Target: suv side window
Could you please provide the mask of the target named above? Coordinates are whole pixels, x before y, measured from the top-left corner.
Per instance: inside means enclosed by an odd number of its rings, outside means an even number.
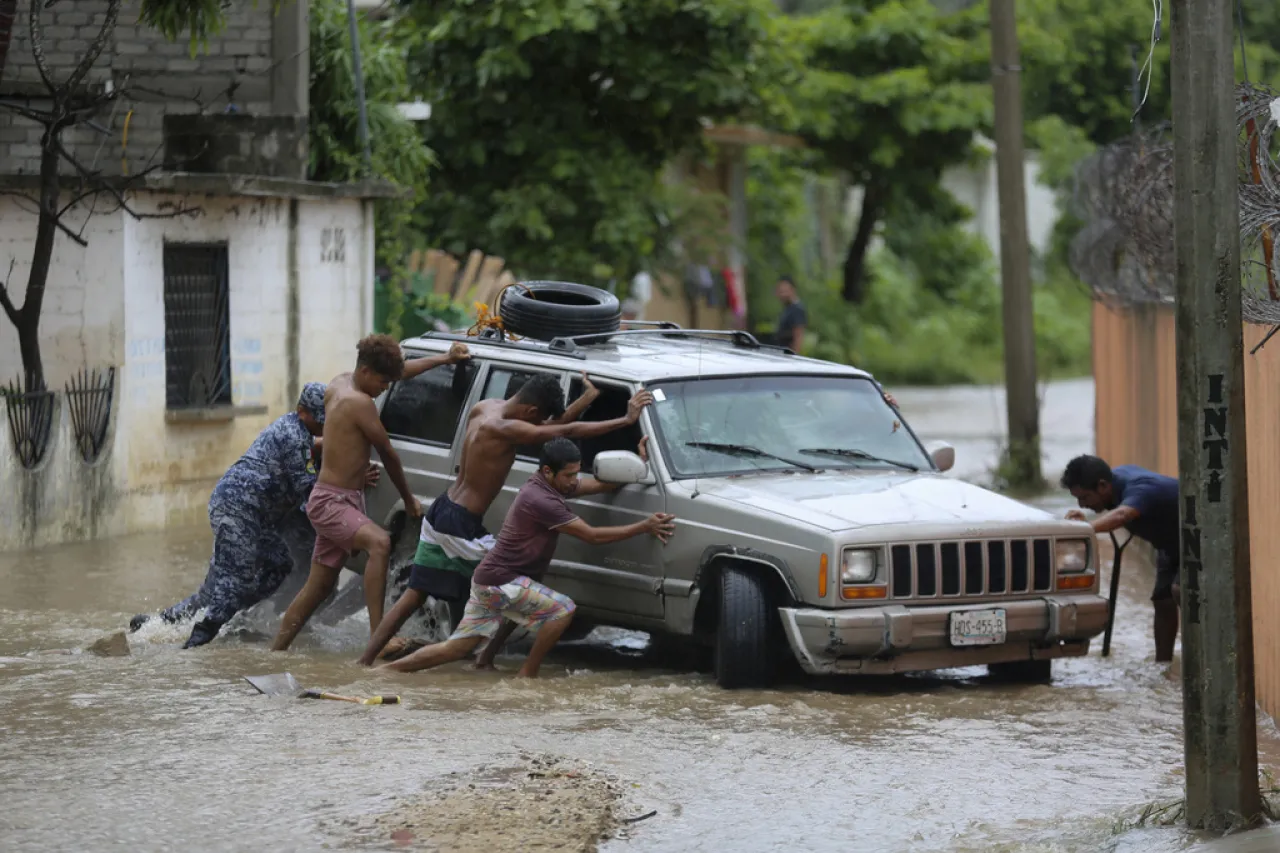
[[[390,436],[449,447],[452,444],[461,415],[477,372],[477,365],[469,361],[437,367],[409,380],[397,382],[392,386],[381,413],[381,421]]]
[[[520,370],[494,365],[490,369],[482,396],[483,400],[496,399],[509,399],[515,395],[528,380],[540,373],[553,373],[549,371],[538,371]],[[517,456],[536,461],[540,454],[540,445],[517,446]]]
[[[643,434],[641,426],[637,423],[594,438],[584,439],[579,442],[583,454],[582,469],[585,474],[592,472],[596,454],[601,452],[617,450],[636,451]],[[600,395],[588,408],[578,420],[586,422],[599,422],[626,416],[632,393],[624,387],[596,382]],[[569,401],[575,400],[582,394],[584,387],[580,377],[575,377],[570,384]]]

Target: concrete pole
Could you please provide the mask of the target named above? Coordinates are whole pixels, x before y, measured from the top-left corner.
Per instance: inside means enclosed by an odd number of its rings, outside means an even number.
[[[1181,596],[1187,819],[1191,827],[1222,831],[1258,821],[1261,810],[1257,773],[1240,269],[1237,142],[1233,56],[1233,8],[1230,0],[1172,0],[1172,75],[1175,199],[1177,381],[1181,515]]]
[[[353,70],[358,116],[358,129],[362,150],[362,158],[365,177],[372,176],[372,166],[370,141],[365,94],[364,79],[356,9],[353,0],[346,0],[350,37],[352,46]]]
[[[1035,344],[1024,178],[1023,120],[1020,87],[1020,63],[1014,0],[990,0],[989,7],[992,53],[992,76],[999,205],[1005,375],[1007,397],[1009,482],[1016,487],[1036,489],[1043,485],[1040,454]]]

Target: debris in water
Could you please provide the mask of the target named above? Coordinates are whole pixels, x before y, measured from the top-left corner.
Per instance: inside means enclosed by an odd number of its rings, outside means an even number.
[[[631,818],[626,818],[622,820],[622,823],[627,824],[634,824],[651,818],[657,815],[657,810],[651,810],[650,812]]]
[[[97,656],[104,657],[118,657],[129,656],[131,652],[125,631],[118,631],[111,635],[101,638],[87,647],[87,651]]]

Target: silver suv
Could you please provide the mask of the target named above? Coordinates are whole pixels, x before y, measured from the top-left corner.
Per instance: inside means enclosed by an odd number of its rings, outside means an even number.
[[[943,442],[926,449],[867,372],[803,357],[761,344],[745,333],[695,332],[664,326],[546,343],[431,334],[403,342],[408,358],[444,352],[457,339],[469,344],[474,358],[395,384],[380,401],[381,418],[404,462],[411,487],[425,506],[449,487],[457,469],[466,413],[478,400],[508,397],[535,373],[557,375],[571,401],[581,392],[584,371],[601,392],[583,420],[611,419],[625,413],[628,398],[643,387],[656,399],[634,427],[582,442],[585,469],[603,481],[627,485],[617,493],[573,501],[575,510],[591,525],[627,524],[660,510],[677,516],[677,534],[665,548],[649,536],[597,547],[564,537],[545,582],[577,601],[576,632],[607,624],[673,637],[714,652],[715,678],[724,687],[763,686],[789,658],[810,674],[893,673],[977,665],[1013,679],[1047,680],[1053,658],[1084,655],[1106,623],[1107,603],[1098,593],[1098,552],[1088,524],[1062,520],[1011,499],[942,475],[954,463],[954,450]],[[407,525],[397,492],[384,476],[368,499],[369,514],[393,532],[392,580],[411,560],[419,531]],[[517,491],[535,470],[537,448],[522,448],[505,487],[485,519],[497,531]],[[649,436],[649,467],[634,452],[642,436]]]

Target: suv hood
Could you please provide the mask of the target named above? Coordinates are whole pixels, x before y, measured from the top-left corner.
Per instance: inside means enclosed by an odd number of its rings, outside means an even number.
[[[697,480],[698,493],[738,503],[766,513],[782,516],[831,531],[890,524],[919,523],[977,523],[1042,522],[1054,519],[1049,513],[965,482],[933,473],[911,473],[851,471],[813,473],[797,473]],[[683,481],[692,491],[693,481]]]

